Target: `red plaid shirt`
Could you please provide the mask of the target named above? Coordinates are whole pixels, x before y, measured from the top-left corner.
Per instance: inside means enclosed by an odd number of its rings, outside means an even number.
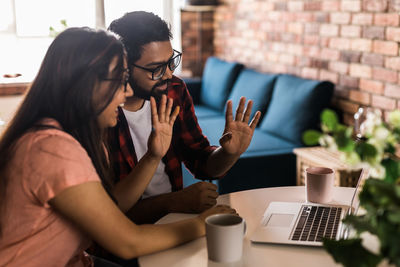
[[[195,115],[193,102],[184,82],[174,75],[169,86],[168,97],[172,98],[174,102],[174,106],[180,105],[180,111],[174,124],[172,141],[169,149],[162,160],[166,166],[165,171],[169,177],[173,191],[179,190],[183,188],[183,183],[181,163],[184,162],[185,166],[197,177],[203,179],[207,178],[207,174],[203,171],[208,156],[217,148],[214,146],[210,146],[209,142],[202,132]],[[128,175],[137,163],[137,159],[134,146],[131,138],[128,124],[121,108],[119,109],[118,123],[116,127],[110,129],[109,134],[109,146],[113,161],[113,165],[117,181]]]

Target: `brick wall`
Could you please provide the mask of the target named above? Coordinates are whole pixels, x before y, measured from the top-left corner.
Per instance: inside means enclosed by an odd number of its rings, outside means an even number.
[[[214,54],[226,60],[242,62],[247,66],[263,72],[288,73],[311,79],[329,80],[336,84],[335,97],[333,105],[344,112],[345,123],[352,124],[352,116],[360,106],[371,106],[386,111],[400,107],[400,58],[399,53],[400,31],[400,0],[257,0],[223,0],[215,10],[214,19]]]
[[[214,52],[213,44],[214,34],[213,22],[214,20],[214,8],[207,8],[201,7],[195,7],[183,9],[181,12],[182,47],[183,52],[182,69],[184,74],[190,76],[198,77],[202,75],[204,64],[208,57],[212,56]]]

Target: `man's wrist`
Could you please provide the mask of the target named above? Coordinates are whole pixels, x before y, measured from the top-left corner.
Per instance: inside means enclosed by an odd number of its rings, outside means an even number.
[[[147,151],[143,157],[146,157],[150,162],[157,163],[157,164],[161,161],[162,157],[158,156],[157,156],[153,154],[149,151]]]
[[[235,161],[240,157],[242,153],[230,153],[222,146],[220,146],[220,151],[219,151],[223,156],[224,157],[225,157],[231,160],[235,160]]]

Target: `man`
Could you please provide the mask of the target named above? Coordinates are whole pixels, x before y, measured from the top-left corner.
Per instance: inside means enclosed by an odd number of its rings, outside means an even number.
[[[110,145],[114,158],[114,166],[119,180],[123,179],[134,168],[140,168],[141,163],[140,159],[147,149],[147,141],[151,131],[151,124],[149,98],[153,95],[157,100],[164,94],[173,99],[174,106],[180,106],[180,111],[174,125],[172,140],[167,152],[158,166],[152,179],[139,202],[127,213],[136,223],[151,223],[170,212],[200,212],[216,204],[217,193],[215,184],[204,182],[200,182],[183,189],[181,162],[198,178],[219,178],[231,168],[250,143],[255,128],[260,118],[260,112],[256,113],[249,124],[252,102],[250,101],[245,109],[245,99],[242,98],[238,107],[235,118],[233,118],[231,101],[227,102],[226,121],[224,133],[220,140],[221,146],[217,147],[211,146],[199,127],[194,111],[192,99],[183,81],[172,74],[181,61],[181,53],[173,49],[170,40],[172,36],[169,28],[165,21],[152,13],[139,11],[128,13],[111,23],[109,29],[121,36],[128,53],[128,63],[131,73],[129,84],[134,92],[134,96],[128,98],[123,108],[119,108],[119,119],[117,127],[113,128],[110,133]]]

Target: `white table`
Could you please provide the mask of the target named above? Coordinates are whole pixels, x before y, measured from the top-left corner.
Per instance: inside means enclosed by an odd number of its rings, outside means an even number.
[[[226,204],[236,209],[240,216],[242,216],[247,221],[247,230],[244,241],[243,256],[240,262],[225,264],[213,262],[208,260],[205,237],[201,238],[171,249],[138,258],[141,267],[166,266],[183,266],[188,267],[192,266],[201,267],[205,266],[209,267],[214,266],[239,266],[244,267],[271,266],[275,267],[284,266],[294,266],[321,267],[338,266],[327,252],[321,247],[308,247],[284,245],[264,244],[255,244],[250,241],[250,237],[259,223],[265,210],[271,201],[281,201],[304,202],[305,198],[305,189],[304,186],[282,187],[259,189],[237,192],[220,196],[218,199],[218,204]],[[354,188],[338,187],[334,187],[334,195],[333,204],[350,204]],[[166,223],[194,216],[187,214],[169,214],[161,219],[158,223]]]

